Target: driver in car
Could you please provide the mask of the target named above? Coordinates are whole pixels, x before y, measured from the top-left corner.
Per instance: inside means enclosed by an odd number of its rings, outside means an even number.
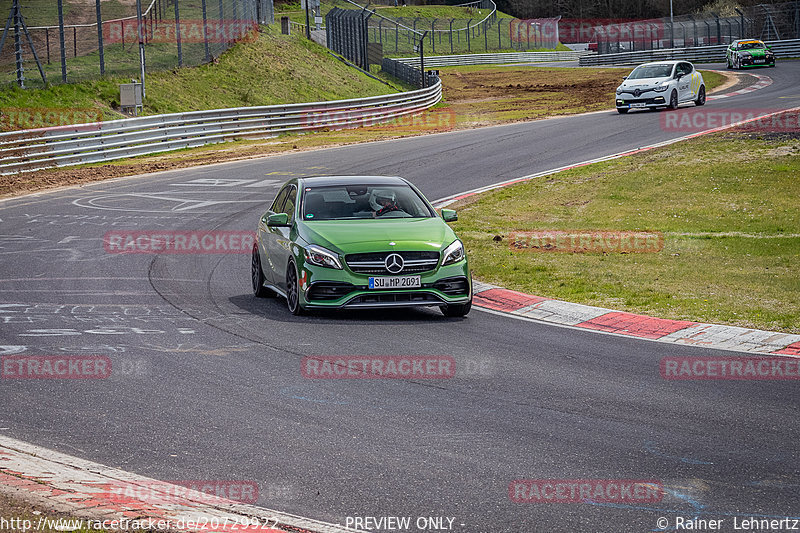
[[[373,217],[376,218],[393,211],[400,211],[401,209],[396,202],[396,196],[394,192],[389,190],[382,190],[376,189],[371,192],[370,204],[373,209]]]

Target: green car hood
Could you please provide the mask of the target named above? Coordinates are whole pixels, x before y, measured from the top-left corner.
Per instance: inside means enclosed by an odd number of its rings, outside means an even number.
[[[298,227],[301,237],[310,244],[316,244],[343,254],[365,252],[375,252],[396,250],[439,251],[457,238],[451,228],[439,217],[421,219],[348,220],[303,222]],[[394,242],[394,247],[388,244]]]
[[[763,58],[766,54],[767,50],[765,49],[750,49],[749,50],[745,50],[743,51],[748,52],[755,58]]]

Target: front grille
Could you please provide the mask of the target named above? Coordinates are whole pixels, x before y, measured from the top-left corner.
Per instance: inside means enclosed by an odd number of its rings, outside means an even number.
[[[656,97],[654,98],[645,98],[631,99],[627,99],[621,100],[626,104],[641,103],[650,104],[665,103],[664,97]]]
[[[342,282],[318,282],[312,284],[307,293],[307,299],[313,301],[328,301],[338,299],[348,294],[357,288],[351,284]]]
[[[439,261],[439,252],[413,251],[407,251],[403,252],[387,252],[367,253],[349,254],[345,256],[345,260],[349,268],[354,272],[362,274],[385,275],[402,275],[420,273],[435,269]],[[403,258],[404,266],[402,270],[398,272],[389,272],[386,268],[385,263],[386,257],[393,253],[397,253]]]
[[[352,306],[389,305],[414,304],[423,305],[431,303],[437,303],[441,305],[442,301],[434,295],[426,292],[415,293],[407,292],[405,293],[384,293],[366,294],[358,296],[347,302],[346,306]]]

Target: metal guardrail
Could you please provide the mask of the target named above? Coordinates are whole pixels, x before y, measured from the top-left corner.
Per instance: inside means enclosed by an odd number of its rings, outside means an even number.
[[[371,125],[425,110],[441,100],[442,90],[441,81],[436,78],[435,83],[424,89],[401,93],[349,100],[213,110],[160,115],[94,123],[0,133],[0,175],[64,166],[107,161],[211,144],[241,138],[263,138],[291,132],[349,128]]]
[[[690,60],[701,62],[725,62],[725,51],[728,45],[715,45],[711,46],[663,49],[594,55],[581,57],[578,62],[580,66],[639,64],[653,61],[677,59]],[[800,39],[764,42],[773,49],[777,58],[796,57],[800,56]]]
[[[435,56],[425,56],[424,63],[426,68],[466,65],[519,63],[577,60],[593,52],[559,51],[553,52],[521,52],[455,55]],[[408,65],[418,66],[420,58],[406,57],[395,60]]]

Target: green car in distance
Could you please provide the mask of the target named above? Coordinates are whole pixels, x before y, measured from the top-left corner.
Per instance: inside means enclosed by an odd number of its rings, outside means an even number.
[[[443,209],[441,217],[413,185],[400,177],[357,176],[321,176],[291,179],[282,186],[270,208],[260,219],[252,255],[251,275],[254,294],[258,297],[278,295],[285,297],[290,311],[297,316],[309,309],[376,308],[438,306],[446,316],[463,317],[470,311],[472,300],[472,281],[463,245],[446,222],[457,220],[455,211]]]
[[[760,40],[752,39],[744,39],[732,42],[726,50],[726,67],[738,69],[756,67],[766,66],[775,67],[775,56],[770,47]]]

